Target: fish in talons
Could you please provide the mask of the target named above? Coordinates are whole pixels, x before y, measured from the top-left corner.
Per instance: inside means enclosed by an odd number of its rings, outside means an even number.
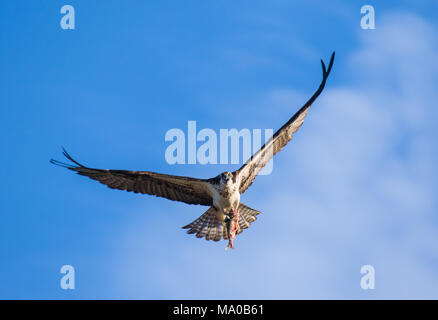
[[[238,232],[239,224],[238,225],[239,217],[239,209],[234,210],[232,208],[228,216],[225,220],[227,231],[228,240],[229,240],[228,244],[225,248],[225,250],[228,250],[228,248],[235,249],[234,244],[233,246],[233,241],[235,237]]]

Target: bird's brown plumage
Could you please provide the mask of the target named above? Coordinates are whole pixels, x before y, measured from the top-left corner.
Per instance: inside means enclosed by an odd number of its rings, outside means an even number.
[[[272,159],[274,155],[280,151],[292,139],[292,135],[300,128],[310,107],[323,90],[327,79],[330,73],[333,64],[335,53],[333,52],[327,70],[324,63],[321,59],[323,77],[319,87],[309,100],[278,130],[275,133],[271,139],[267,142],[249,159],[245,163],[241,168],[232,173],[235,175],[239,175],[241,182],[239,190],[240,194],[243,194],[251,185],[256,177],[267,163]]]
[[[212,204],[211,196],[208,191],[208,180],[204,179],[198,179],[189,177],[169,175],[146,171],[140,171],[118,170],[89,168],[75,161],[64,149],[63,153],[70,161],[74,162],[77,166],[67,164],[51,159],[52,163],[63,166],[82,175],[90,178],[108,186],[113,189],[124,190],[131,192],[153,195],[175,201],[179,201],[189,204],[205,205],[208,206]]]

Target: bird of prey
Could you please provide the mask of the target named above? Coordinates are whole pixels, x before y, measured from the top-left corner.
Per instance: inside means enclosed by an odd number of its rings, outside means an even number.
[[[217,241],[223,239],[228,241],[227,250],[230,246],[234,250],[233,240],[235,236],[250,226],[260,212],[251,208],[240,202],[240,197],[251,185],[258,174],[274,155],[280,151],[292,138],[293,134],[300,128],[310,107],[323,90],[333,65],[335,53],[333,52],[327,69],[322,59],[322,80],[318,88],[308,101],[253,155],[238,170],[231,172],[224,172],[213,178],[203,179],[163,174],[147,171],[112,170],[108,169],[97,169],[84,166],[75,160],[63,149],[64,156],[73,163],[69,164],[50,159],[51,163],[64,167],[104,184],[113,189],[124,190],[131,192],[153,195],[175,201],[179,201],[189,204],[208,206],[208,210],[197,219],[184,227],[189,234],[195,234],[199,238]]]

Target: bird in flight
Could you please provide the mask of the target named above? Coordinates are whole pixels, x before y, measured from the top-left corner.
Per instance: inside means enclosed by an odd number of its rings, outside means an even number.
[[[104,184],[113,189],[124,190],[131,192],[153,195],[190,204],[209,206],[208,210],[197,219],[183,227],[190,234],[196,234],[196,237],[217,241],[223,239],[228,241],[227,250],[230,246],[234,250],[233,240],[235,236],[250,226],[260,212],[251,208],[240,202],[240,197],[251,185],[264,166],[292,139],[292,135],[300,128],[310,107],[323,90],[333,65],[335,52],[333,52],[327,69],[322,59],[322,80],[318,88],[308,101],[254,154],[238,170],[231,172],[224,172],[213,178],[207,179],[200,179],[188,177],[163,174],[147,171],[139,171],[100,169],[86,167],[75,160],[63,148],[63,155],[73,163],[69,164],[52,159],[49,161],[53,164],[58,165],[74,171],[80,175],[85,176]]]

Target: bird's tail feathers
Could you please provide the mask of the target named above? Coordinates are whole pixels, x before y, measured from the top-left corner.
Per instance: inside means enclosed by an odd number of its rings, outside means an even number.
[[[187,231],[188,234],[196,234],[196,237],[201,238],[205,237],[207,241],[210,240],[219,241],[222,237],[223,232],[222,229],[224,229],[222,222],[217,219],[216,214],[216,209],[213,207],[211,207],[198,218],[189,224],[181,228],[190,230]]]
[[[182,227],[184,229],[190,229],[186,231],[189,234],[195,234],[199,238],[205,237],[206,240],[211,240],[218,241],[222,239],[228,240],[228,236],[226,228],[222,221],[218,220],[216,216],[216,210],[214,207],[210,207],[207,211],[198,218],[186,226]],[[249,207],[242,203],[239,203],[239,219],[238,223],[239,227],[237,233],[239,234],[245,229],[249,227],[256,219],[256,217],[260,212]]]
[[[251,208],[247,206],[241,202],[239,205],[239,224],[242,229],[242,225],[243,225],[243,229],[248,228],[252,222],[254,222],[257,218],[256,216],[260,214],[261,212]]]

